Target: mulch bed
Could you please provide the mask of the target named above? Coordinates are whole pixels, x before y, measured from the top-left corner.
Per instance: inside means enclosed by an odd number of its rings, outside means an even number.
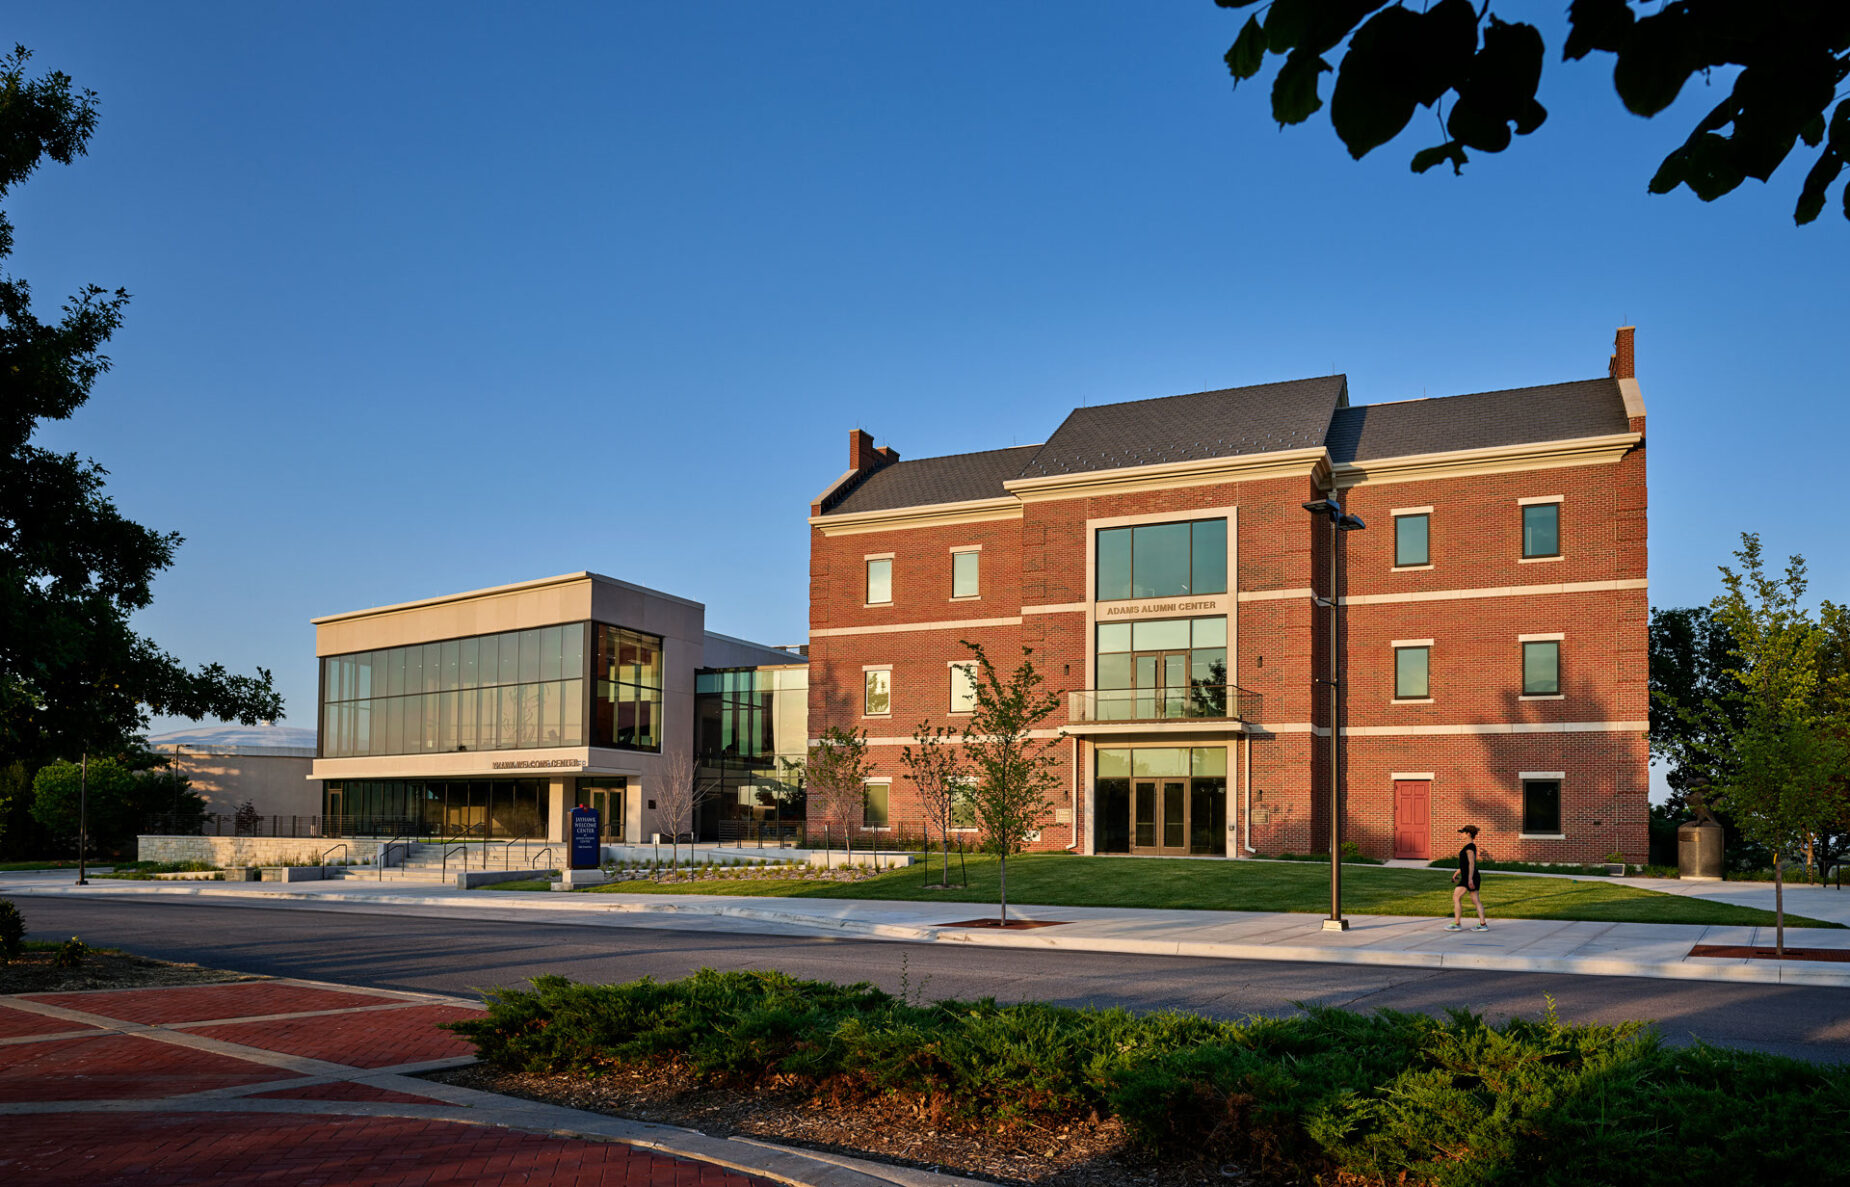
[[[208,984],[261,979],[246,974],[206,968],[196,965],[161,961],[112,950],[92,949],[78,968],[56,968],[53,963],[55,950],[29,948],[14,960],[0,964],[0,994],[15,994]]]
[[[801,1092],[704,1087],[690,1070],[670,1065],[609,1071],[601,1075],[504,1073],[480,1064],[427,1074],[427,1079],[639,1121],[680,1126],[715,1136],[741,1136],[886,1163],[970,1176],[1003,1184],[1042,1187],[1192,1187],[1257,1182],[1237,1165],[1153,1159],[1131,1144],[1118,1121],[1083,1120],[1054,1129],[1026,1126],[978,1129],[954,1127],[910,1104],[886,1098],[838,1102],[812,1099]]]
[[[1698,944],[1692,947],[1688,956],[1779,960],[1777,950],[1773,947],[1764,947]],[[1812,948],[1788,947],[1784,949],[1784,959],[1791,960],[1850,963],[1850,949]]]

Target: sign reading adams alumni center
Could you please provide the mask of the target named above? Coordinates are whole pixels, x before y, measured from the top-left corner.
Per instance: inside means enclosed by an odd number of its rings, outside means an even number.
[[[1208,597],[1195,599],[1172,599],[1098,604],[1097,617],[1101,619],[1124,617],[1156,615],[1172,616],[1182,614],[1198,615],[1224,613],[1227,605],[1227,597]]]

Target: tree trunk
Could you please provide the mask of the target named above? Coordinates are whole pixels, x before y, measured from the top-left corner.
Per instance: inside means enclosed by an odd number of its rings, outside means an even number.
[[[1783,856],[1777,850],[1774,855],[1775,888],[1776,894],[1775,914],[1776,918],[1776,958],[1784,960],[1783,936],[1784,932],[1783,903]]]
[[[1006,886],[1006,852],[1000,856],[1000,923],[1005,928],[1008,922],[1007,911]]]

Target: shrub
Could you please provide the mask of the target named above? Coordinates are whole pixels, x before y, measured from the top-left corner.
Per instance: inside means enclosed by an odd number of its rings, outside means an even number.
[[[1603,1027],[1517,1019],[1493,1026],[1462,1010],[1447,1017],[1312,1009],[1300,1016],[1229,1023],[1180,1014],[956,1001],[914,1004],[870,987],[799,981],[782,973],[702,971],[678,982],[588,986],[542,976],[528,990],[491,992],[486,1017],[449,1024],[493,1064],[512,1071],[575,1072],[676,1062],[711,1082],[797,1087],[829,1101],[888,1094],[953,1123],[1052,1126],[1087,1116],[1118,1117],[1143,1145],[1199,1156],[1240,1158],[1275,1180],[1444,1183],[1449,1185],[1625,1183],[1632,1187],[1662,1184],[1828,1181],[1840,1170],[1829,1134],[1850,1130],[1850,1070],[1701,1046],[1670,1050],[1640,1024]]]
[[[7,899],[0,899],[0,963],[9,962],[17,958],[22,950],[25,927],[23,915],[14,902]]]
[[[74,936],[58,947],[54,953],[52,963],[56,969],[76,969],[81,967],[91,951],[90,947]]]

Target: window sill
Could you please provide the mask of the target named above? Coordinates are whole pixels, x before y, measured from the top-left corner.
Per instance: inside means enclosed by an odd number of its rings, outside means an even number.
[[[1534,563],[1557,562],[1564,559],[1563,554],[1555,554],[1555,555],[1524,557],[1519,557],[1519,563]]]
[[[947,600],[954,603],[961,602],[973,602],[982,600],[982,595],[955,596]]]
[[[1532,839],[1563,840],[1567,839],[1565,834],[1561,833],[1551,834],[1539,834],[1519,833],[1519,839]]]
[[[1432,697],[1419,698],[1397,698],[1391,700],[1390,704],[1397,705],[1407,705],[1428,704],[1435,703]]]
[[[952,717],[968,717],[972,716],[973,710],[967,710],[961,711],[953,710],[949,710],[946,715]]]
[[[1398,565],[1390,567],[1392,572],[1401,572],[1424,571],[1433,569],[1434,565],[1431,562],[1418,565]]]
[[[883,713],[870,713],[864,712],[861,716],[864,718],[873,718],[890,719],[892,715],[890,711]]]
[[[863,608],[866,609],[891,607],[894,602],[889,601],[880,603],[863,603]]]
[[[1565,699],[1565,694],[1522,694],[1518,697],[1520,701],[1557,701]]]

